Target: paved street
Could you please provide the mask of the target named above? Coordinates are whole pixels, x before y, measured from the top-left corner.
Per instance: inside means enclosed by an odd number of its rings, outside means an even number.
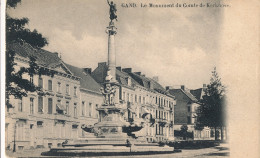
[[[229,156],[229,151],[226,144],[221,144],[220,146],[216,147],[200,149],[188,150],[181,150],[183,151],[179,153],[167,154],[154,155],[130,156],[133,157],[151,157],[158,158],[156,157],[165,158],[171,157],[178,158],[195,158],[193,157],[200,158],[208,158],[206,157],[213,158],[228,158]],[[6,153],[11,157],[43,157],[45,156],[41,156],[40,153],[49,150],[47,149],[36,149],[34,150],[24,150],[23,152],[19,151],[15,153],[13,153],[9,151]],[[119,156],[122,157],[130,157],[128,156]]]

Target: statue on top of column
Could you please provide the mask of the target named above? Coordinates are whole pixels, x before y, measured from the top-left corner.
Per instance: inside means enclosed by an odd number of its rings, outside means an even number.
[[[112,3],[114,2],[112,1],[109,3],[109,0],[107,0],[108,5],[109,4],[110,8],[109,12],[110,14],[110,18],[111,22],[115,19],[117,22],[117,17],[116,13],[117,9],[116,8],[116,4]]]

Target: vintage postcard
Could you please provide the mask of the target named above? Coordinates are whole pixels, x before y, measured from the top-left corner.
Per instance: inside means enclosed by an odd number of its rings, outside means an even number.
[[[10,157],[108,157],[165,157],[238,158],[259,156],[259,70],[259,5],[257,1],[248,2],[228,0],[68,0],[1,0],[1,24],[4,28],[1,33],[1,156]]]

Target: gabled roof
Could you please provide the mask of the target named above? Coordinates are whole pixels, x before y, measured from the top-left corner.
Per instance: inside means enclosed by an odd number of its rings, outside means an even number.
[[[92,91],[97,93],[101,93],[100,92],[101,85],[96,82],[92,77],[90,74],[83,72],[85,71],[81,68],[76,67],[65,63],[66,66],[73,74],[74,75],[78,77],[80,77],[80,84],[81,88]]]
[[[200,89],[190,90],[190,92],[191,94],[196,97],[197,100],[200,100],[202,96],[203,90],[203,88],[198,88]]]
[[[181,89],[170,89],[169,92],[173,95],[177,95],[177,93],[181,93],[187,96],[190,100],[194,102],[198,102],[198,100],[194,97],[196,96],[194,96],[189,92],[185,90]]]
[[[32,47],[31,45],[25,42],[12,42],[14,43],[9,43],[6,45],[6,49],[15,51],[16,55],[18,55],[25,58],[28,58],[32,56],[36,57],[36,60],[39,65],[46,67],[52,68],[61,63],[62,63],[62,60],[59,58],[57,53],[53,53],[45,50]]]

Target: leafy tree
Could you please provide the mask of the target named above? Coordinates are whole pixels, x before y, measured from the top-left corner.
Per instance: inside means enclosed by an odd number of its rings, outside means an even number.
[[[180,132],[183,138],[183,140],[186,140],[188,131],[188,126],[186,125],[182,125],[181,128]]]
[[[41,91],[41,88],[33,84],[32,80],[27,80],[22,77],[25,74],[29,75],[31,79],[32,79],[34,75],[38,74],[39,75],[49,75],[53,76],[55,72],[48,71],[43,68],[38,66],[36,62],[36,57],[32,55],[29,61],[29,68],[21,67],[19,71],[15,71],[15,65],[17,65],[14,60],[15,55],[15,51],[11,49],[7,46],[14,42],[27,42],[33,47],[37,49],[41,48],[48,44],[47,39],[45,38],[39,33],[35,30],[31,31],[28,28],[24,27],[28,24],[29,20],[28,18],[23,18],[19,19],[17,18],[13,18],[6,14],[6,43],[7,47],[6,54],[6,105],[8,109],[13,107],[10,102],[10,97],[11,95],[17,98],[21,98],[28,95],[26,94],[29,92]],[[7,0],[6,5],[7,3],[7,9],[15,9],[18,3],[21,3],[21,0]]]
[[[205,94],[200,101],[200,105],[202,105],[198,108],[197,115],[197,122],[198,126],[206,126],[211,127],[215,129],[215,141],[217,138],[217,128],[221,128],[221,139],[223,139],[223,131],[222,133],[223,127],[227,126],[226,125],[225,118],[225,111],[226,107],[225,100],[225,87],[222,85],[221,80],[217,73],[216,68],[212,71],[212,76],[210,80],[210,83],[205,90],[204,89]]]

